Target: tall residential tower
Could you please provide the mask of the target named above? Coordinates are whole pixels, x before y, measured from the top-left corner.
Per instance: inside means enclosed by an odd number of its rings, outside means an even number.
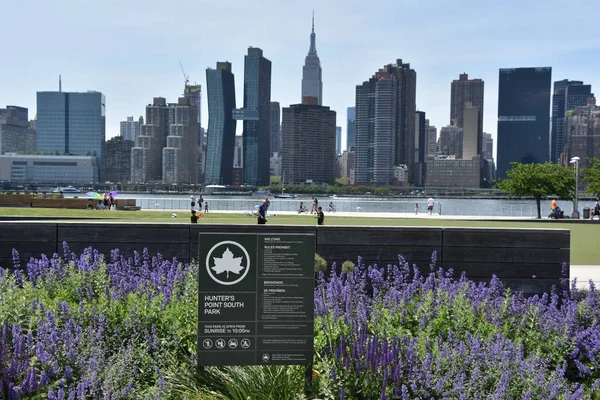
[[[243,184],[252,186],[269,185],[270,181],[270,157],[271,153],[270,146],[271,126],[270,122],[271,114],[270,104],[271,88],[271,61],[265,58],[261,49],[250,47],[245,57],[244,78],[244,108],[234,111],[234,119],[243,121]]]
[[[370,184],[391,185],[395,179],[394,167],[405,166],[408,170],[408,182],[413,184],[415,175],[414,166],[416,99],[416,73],[408,64],[399,59],[393,64],[388,64],[374,74],[371,79],[356,87],[356,101],[355,140],[356,162],[355,174],[357,184]]]
[[[216,69],[207,68],[206,72],[207,76],[207,87],[209,118],[208,126],[207,145],[204,183],[209,184],[217,184],[228,185],[232,183],[233,173],[233,162],[236,126],[236,122],[232,115],[233,111],[236,107],[235,96],[234,74],[232,73],[231,62],[218,62]]]

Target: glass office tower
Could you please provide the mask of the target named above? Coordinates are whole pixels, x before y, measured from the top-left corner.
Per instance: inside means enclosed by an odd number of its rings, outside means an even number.
[[[522,68],[500,69],[499,74],[499,80],[497,152],[497,179],[506,178],[506,171],[511,169],[510,162],[531,163],[543,163],[549,161],[550,129],[551,67],[543,67],[539,68]]]
[[[102,148],[105,141],[105,97],[102,93],[94,91],[82,92],[37,92],[37,134],[36,149],[38,153],[66,155],[96,155],[101,175],[102,167]]]

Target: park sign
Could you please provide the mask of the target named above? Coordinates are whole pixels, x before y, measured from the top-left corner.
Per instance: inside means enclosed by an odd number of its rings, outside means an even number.
[[[307,365],[312,363],[314,335],[314,268],[315,234],[262,233],[258,234],[218,233],[199,233],[199,293],[198,316],[198,366],[255,365]]]

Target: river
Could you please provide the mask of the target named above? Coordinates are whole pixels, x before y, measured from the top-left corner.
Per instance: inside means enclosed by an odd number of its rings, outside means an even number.
[[[537,216],[535,200],[483,199],[443,199],[435,199],[434,212],[441,215],[474,216],[533,217]],[[420,214],[426,212],[426,198],[389,199],[340,197],[336,198],[320,197],[319,204],[326,210],[331,200],[339,212],[382,212],[413,213],[416,202]],[[177,211],[190,209],[190,196],[174,194],[147,194],[119,193],[117,198],[136,199],[136,203],[144,210],[172,210]],[[209,203],[209,211],[237,211],[242,212],[255,209],[261,203],[262,197],[240,196],[206,195],[203,199]],[[287,211],[297,211],[301,200],[309,210],[312,203],[311,196],[300,196],[296,199],[277,199],[270,196],[271,204],[268,212]],[[571,215],[574,204],[570,201],[559,201],[559,205],[566,215]],[[594,201],[580,200],[578,210],[582,213],[584,206],[594,208]],[[547,216],[550,212],[550,201],[542,201],[542,217]],[[84,192],[80,194],[65,194],[65,197],[87,197]]]

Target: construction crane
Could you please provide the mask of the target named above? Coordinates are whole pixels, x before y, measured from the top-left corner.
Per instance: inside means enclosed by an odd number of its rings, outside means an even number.
[[[184,80],[186,88],[187,87],[189,82],[189,76],[187,76],[184,70],[184,68],[181,62],[182,61],[179,61],[183,75],[184,75]]]

